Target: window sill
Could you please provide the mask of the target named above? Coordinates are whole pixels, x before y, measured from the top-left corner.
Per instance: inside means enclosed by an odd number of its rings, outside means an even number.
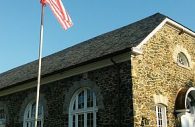
[[[183,65],[179,63],[176,63],[177,65],[181,67],[186,69],[191,70],[191,68],[187,66]]]

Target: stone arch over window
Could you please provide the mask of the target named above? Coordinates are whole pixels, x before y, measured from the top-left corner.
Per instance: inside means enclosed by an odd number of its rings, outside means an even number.
[[[6,127],[7,124],[9,124],[8,109],[5,102],[0,102],[0,127]]]
[[[178,64],[177,65],[187,68],[192,68],[193,65],[192,64],[191,57],[187,50],[181,46],[180,45],[176,45],[173,55],[174,62]]]
[[[64,110],[64,113],[67,114],[69,113],[69,108],[71,100],[77,90],[78,91],[80,89],[84,88],[88,88],[95,93],[96,97],[97,105],[98,103],[97,107],[99,111],[99,109],[104,109],[103,98],[103,96],[102,96],[100,88],[96,85],[96,83],[92,81],[87,79],[87,80],[82,79],[82,80],[74,82],[73,82],[71,87],[64,92],[65,94]]]
[[[34,121],[35,110],[36,98],[36,93],[32,93],[28,95],[25,99],[21,106],[20,115],[20,120],[23,124],[23,127],[31,127],[31,126],[33,127],[34,123],[33,121]],[[42,126],[38,126],[40,127],[43,127],[44,119],[45,115],[46,117],[48,113],[47,112],[46,101],[43,94],[40,94],[39,107],[39,115],[38,122],[39,120],[38,124]]]

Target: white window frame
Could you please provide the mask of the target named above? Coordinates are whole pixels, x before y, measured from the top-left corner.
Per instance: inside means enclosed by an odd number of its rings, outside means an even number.
[[[189,112],[191,115],[192,116],[195,118],[195,105],[193,105],[192,106],[191,101],[195,101],[191,99],[193,99],[194,98],[190,98],[188,95],[187,100],[186,104],[187,102],[187,107]]]
[[[157,127],[167,127],[167,119],[166,110],[166,106],[162,104],[158,104],[157,106],[156,104],[156,116],[157,120],[156,118],[157,122]]]
[[[34,127],[35,120],[35,116],[31,116],[32,112],[33,112],[32,107],[35,102],[36,101],[32,101],[29,103],[28,104],[25,109],[23,121],[23,127]],[[41,121],[41,127],[43,127],[44,119],[44,112],[42,103],[39,103],[39,110],[40,112],[40,109],[42,114],[38,116],[38,121]],[[33,114],[35,114],[35,109],[34,112]],[[27,116],[30,115],[30,117]]]
[[[84,126],[82,127],[87,127],[87,115],[88,113],[92,113],[93,115],[93,127],[96,127],[97,125],[96,120],[98,109],[96,101],[96,96],[94,92],[89,88],[82,88],[78,90],[77,90],[73,96],[70,103],[69,110],[69,127],[74,127],[73,124],[73,116],[75,116],[75,127],[78,127],[78,115],[80,114],[84,114]],[[89,91],[93,92],[93,107],[87,107],[87,90],[91,90]],[[82,109],[78,109],[78,95],[82,92],[84,91],[84,108]],[[75,104],[75,110],[73,110],[74,102]]]

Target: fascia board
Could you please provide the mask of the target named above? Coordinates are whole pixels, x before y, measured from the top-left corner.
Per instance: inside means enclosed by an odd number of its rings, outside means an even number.
[[[165,18],[151,33],[138,45],[136,47],[132,47],[132,51],[135,52],[137,52],[137,55],[138,54],[142,54],[143,50],[142,52],[142,46],[147,43],[149,39],[155,35],[157,31],[159,31],[166,23],[171,25],[181,30],[183,30],[183,32],[184,32],[194,37],[195,37],[195,33],[187,28],[172,20],[168,18]],[[138,52],[136,51],[140,51]]]

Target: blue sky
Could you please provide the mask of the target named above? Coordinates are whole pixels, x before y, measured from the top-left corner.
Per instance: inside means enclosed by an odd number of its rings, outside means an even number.
[[[195,32],[195,0],[95,0],[97,1],[89,0],[62,0],[66,9],[67,9],[73,21],[74,26],[66,31],[63,30],[53,15],[49,7],[45,7],[45,17],[43,53],[43,56],[46,56],[71,46],[99,35],[110,31],[129,24],[158,12],[168,16],[178,22],[191,29]],[[28,63],[37,59],[38,57],[39,32],[40,28],[40,12],[41,7],[39,1],[40,0],[3,0],[0,5],[0,60],[0,73],[1,73],[19,66]]]

